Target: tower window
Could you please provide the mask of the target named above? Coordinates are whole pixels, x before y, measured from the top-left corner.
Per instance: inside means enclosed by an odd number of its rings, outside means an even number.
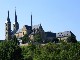
[[[6,33],[7,35],[7,32]]]
[[[15,28],[15,25],[14,26]]]
[[[7,27],[7,24],[6,25]]]
[[[6,29],[7,31],[7,26]]]
[[[24,31],[23,34],[24,36]]]

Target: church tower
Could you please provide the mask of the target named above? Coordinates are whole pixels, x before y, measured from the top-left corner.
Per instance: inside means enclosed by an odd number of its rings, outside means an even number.
[[[11,24],[9,16],[9,12],[8,10],[8,15],[7,19],[5,23],[5,40],[11,40]]]
[[[31,14],[31,30],[32,28],[32,12]]]
[[[15,10],[15,22],[13,24],[13,28],[14,34],[19,28],[19,23],[17,21],[16,9]]]

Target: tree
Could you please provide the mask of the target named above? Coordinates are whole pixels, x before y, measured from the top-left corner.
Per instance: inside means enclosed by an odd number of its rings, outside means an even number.
[[[41,42],[42,40],[41,35],[39,34],[35,34],[34,37],[34,41],[37,42]]]
[[[11,41],[3,41],[5,42],[1,42],[0,45],[0,60],[22,60],[22,56],[21,52],[22,52],[21,48],[17,45],[16,44],[15,42]]]
[[[52,42],[58,43],[59,41],[59,39],[57,38],[53,38]]]
[[[27,34],[25,34],[22,38],[22,43],[24,44],[28,42],[29,40],[29,38]]]
[[[67,42],[69,42],[76,43],[77,41],[75,36],[71,36],[67,38]]]
[[[17,39],[15,35],[14,35],[12,39],[12,41],[16,43],[18,45],[19,45],[19,41]]]

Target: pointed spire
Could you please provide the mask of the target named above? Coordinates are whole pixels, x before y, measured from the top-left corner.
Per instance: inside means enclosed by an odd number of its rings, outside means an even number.
[[[16,6],[15,8],[15,22],[17,22],[17,18],[16,11]]]
[[[9,9],[8,12],[7,22],[10,22],[9,13]]]
[[[31,28],[32,26],[32,11],[31,13]]]
[[[8,11],[8,19],[9,17],[9,9]]]

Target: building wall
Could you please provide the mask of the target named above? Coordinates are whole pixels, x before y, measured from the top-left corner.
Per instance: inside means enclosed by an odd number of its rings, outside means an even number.
[[[64,31],[66,32],[62,32],[56,33],[56,37],[58,38],[59,37],[67,37],[71,36],[71,32],[69,31]]]
[[[11,38],[11,22],[7,23],[9,22],[5,23],[5,38],[6,40],[10,40]]]

